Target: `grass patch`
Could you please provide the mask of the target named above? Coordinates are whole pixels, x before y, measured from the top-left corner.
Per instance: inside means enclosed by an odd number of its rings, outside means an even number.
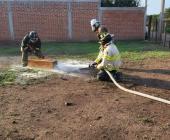
[[[4,85],[13,84],[15,82],[16,78],[16,72],[8,70],[4,70],[0,72],[0,86]]]
[[[170,57],[170,51],[169,49],[164,47],[161,45],[154,43],[142,41],[130,41],[128,42],[119,42],[117,45],[121,53],[123,59],[128,59],[134,61],[142,60],[148,58],[165,58]]]
[[[135,61],[140,60],[147,58],[163,58],[170,57],[170,53],[168,48],[164,48],[164,47],[158,44],[149,42],[141,41],[121,41],[116,44],[118,48],[119,49],[123,59],[125,58],[128,59]],[[47,54],[51,54],[57,56],[57,58],[67,58],[84,59],[88,59],[92,60],[95,59],[98,54],[99,48],[98,50],[99,45],[95,42],[92,42],[88,43],[45,43],[43,49],[43,51]]]
[[[48,71],[35,69],[19,68],[15,68],[17,69],[11,69],[1,70],[0,73],[0,86],[4,86],[13,84],[22,85],[31,85],[45,82],[48,79],[54,76],[56,74]]]
[[[47,56],[53,56],[57,58],[61,58],[63,59],[68,58],[81,59],[85,59],[94,60],[98,54],[99,50],[99,44],[96,43],[98,42],[92,42],[84,43],[86,42],[76,43],[65,43],[47,42],[43,42],[42,45],[42,52]],[[118,48],[119,49],[123,59],[125,58],[126,59],[134,60],[134,61],[143,59],[148,58],[163,58],[170,57],[170,53],[169,49],[162,46],[161,45],[149,42],[141,41],[120,41],[116,44]],[[21,55],[20,51],[20,47],[15,46],[15,45],[10,47],[9,45],[7,46],[0,45],[0,55],[3,56]]]
[[[5,47],[1,46],[3,47],[0,46],[0,56],[14,56],[21,55],[21,53],[19,49],[19,48],[11,46],[12,47]]]
[[[155,122],[153,118],[144,116],[139,116],[138,120],[143,123],[146,124],[154,124]]]
[[[60,54],[65,55],[83,55],[91,53],[95,53],[98,48],[98,44],[94,42],[89,42],[91,43],[44,43],[44,46],[42,50],[47,54],[62,55]]]

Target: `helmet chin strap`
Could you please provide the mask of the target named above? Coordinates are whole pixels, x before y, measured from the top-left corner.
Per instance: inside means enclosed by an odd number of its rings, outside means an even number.
[[[91,26],[93,32],[97,31],[96,30],[95,26]]]
[[[94,25],[92,26],[90,27],[92,27],[92,31],[95,32],[97,31],[99,27],[97,27]]]

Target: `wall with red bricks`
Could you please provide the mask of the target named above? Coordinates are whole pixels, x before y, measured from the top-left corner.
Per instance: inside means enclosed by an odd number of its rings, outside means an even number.
[[[10,38],[10,34],[8,28],[8,13],[7,10],[8,12],[7,7],[7,3],[5,2],[1,3],[3,2],[0,2],[0,40],[9,40]]]
[[[53,40],[62,41],[67,40],[67,6],[65,3],[47,2],[41,2],[43,3],[37,2],[31,2],[26,4],[23,2],[15,2],[13,5],[13,21],[14,27],[15,39],[18,40],[22,38],[27,32],[33,30],[37,31],[40,36],[42,40]]]
[[[98,18],[98,3],[93,3],[87,2],[85,3],[81,3],[83,4],[77,3],[73,3],[72,6],[72,17],[73,29],[72,27],[73,31],[73,40],[80,40],[84,41],[95,40],[96,38],[96,37],[92,31],[91,32],[90,20],[94,18]]]
[[[116,38],[120,40],[135,39],[144,39],[144,15],[145,11],[141,8],[137,8],[130,10],[131,9],[109,8],[101,8],[98,2],[91,1],[89,0],[80,2],[74,1],[75,2],[59,1],[61,2],[53,1],[19,1],[11,1],[12,18],[13,24],[14,40],[21,40],[25,34],[29,31],[33,30],[37,31],[41,39],[45,41],[87,41],[96,40],[96,35],[91,31],[90,22],[91,19],[94,18],[100,19],[102,24],[108,28],[111,33],[115,34]],[[7,2],[0,2],[0,41],[5,40],[11,40],[10,34],[8,14],[8,7]]]
[[[116,39],[121,40],[138,39],[143,39],[144,37],[144,10],[142,9],[140,10],[135,8],[131,10],[119,10],[121,9],[116,10],[112,10],[112,8],[109,10],[103,10],[102,19],[102,23],[103,21],[104,26],[108,27],[108,28],[110,32],[111,33],[115,34]]]

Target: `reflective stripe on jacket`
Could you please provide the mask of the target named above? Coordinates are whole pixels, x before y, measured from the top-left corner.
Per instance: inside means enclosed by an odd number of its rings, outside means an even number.
[[[103,51],[103,47],[100,47],[99,50],[100,50],[98,55],[96,59],[95,60],[95,61],[98,65],[102,60],[103,54],[104,49]]]
[[[100,56],[101,61],[102,62],[98,64],[97,68],[100,69],[106,69],[110,71],[115,70],[119,70],[119,66],[120,67],[122,63],[121,61],[121,57],[119,52],[115,44],[111,43],[107,44],[109,45],[106,45],[103,51],[101,50],[99,53],[98,57]],[[96,59],[99,60],[98,58]]]

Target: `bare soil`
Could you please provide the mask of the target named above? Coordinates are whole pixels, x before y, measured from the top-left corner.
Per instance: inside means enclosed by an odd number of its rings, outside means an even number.
[[[133,95],[122,91],[116,87],[110,82],[101,82],[90,78],[65,76],[57,75],[38,84],[28,85],[20,86],[22,85],[11,85],[3,87],[0,87],[0,140],[170,140],[170,106],[159,102],[153,101],[149,99]],[[133,62],[125,61],[122,71],[126,80],[120,84],[128,88],[150,94],[170,100],[170,59],[147,59],[137,62]]]

